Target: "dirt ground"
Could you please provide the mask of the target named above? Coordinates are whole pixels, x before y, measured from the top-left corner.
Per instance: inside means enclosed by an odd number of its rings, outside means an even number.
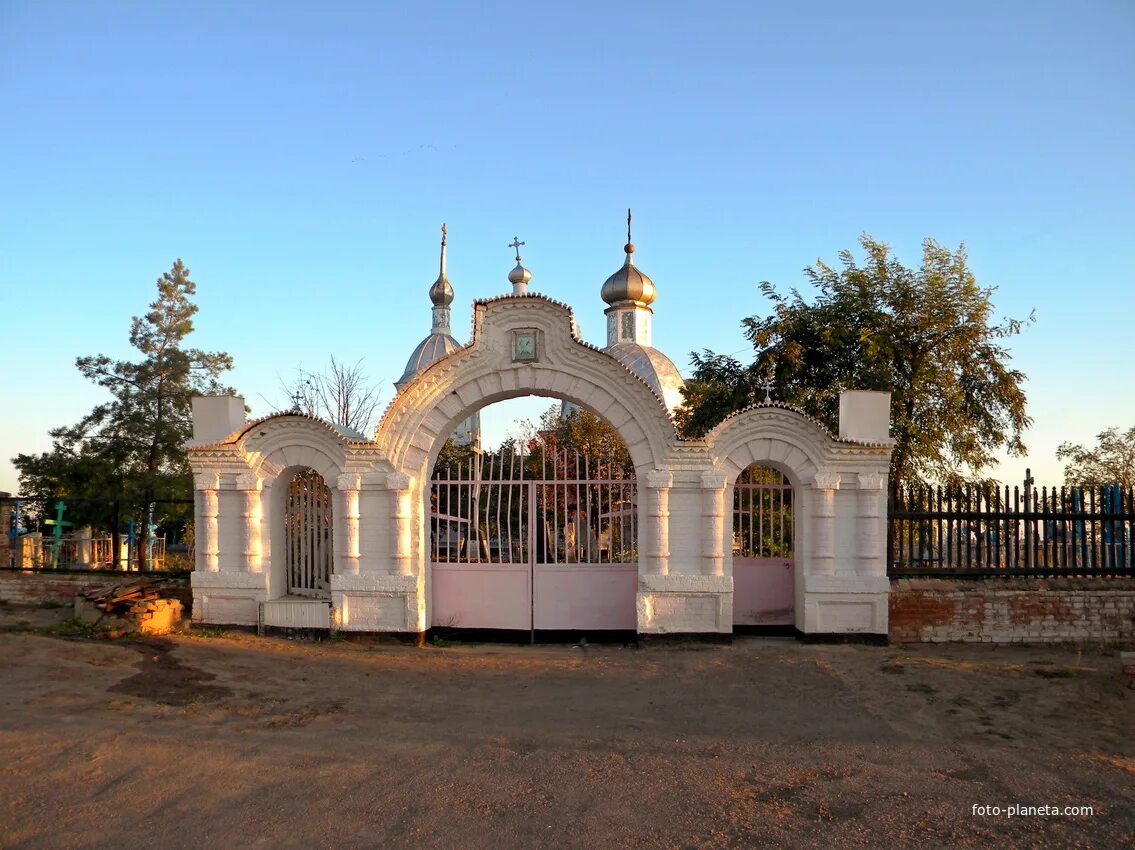
[[[372,642],[294,640],[210,631],[141,642],[77,639],[45,634],[66,612],[0,608],[0,848],[249,847],[285,848],[840,847],[1054,846],[1110,848],[1135,845],[1135,691],[1127,688],[1115,653],[1044,648],[815,646],[784,639],[739,639],[732,645],[537,647],[488,645],[412,647]],[[1012,806],[1092,806],[1091,815],[1008,816]],[[974,815],[973,806],[1001,806],[1002,815]]]

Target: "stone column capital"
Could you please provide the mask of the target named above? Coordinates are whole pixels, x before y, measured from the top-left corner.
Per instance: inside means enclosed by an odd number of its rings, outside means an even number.
[[[347,473],[339,475],[337,479],[337,489],[340,491],[356,491],[361,489],[362,476],[358,474]]]
[[[218,490],[220,485],[220,476],[216,473],[198,473],[194,475],[194,490]]]
[[[234,476],[234,482],[236,490],[247,491],[258,491],[262,489],[263,483],[262,479],[254,473],[241,473]]]
[[[701,472],[701,485],[703,489],[710,490],[717,490],[724,489],[727,482],[727,478],[725,474],[716,470],[709,470]]]
[[[410,476],[405,473],[394,472],[387,474],[385,481],[386,488],[390,490],[399,491],[408,490],[410,487]]]
[[[867,490],[876,491],[884,489],[887,479],[887,475],[881,473],[872,472],[868,473],[858,473],[858,488],[861,490]]]
[[[836,472],[826,471],[820,471],[815,474],[812,487],[818,490],[835,490],[839,489],[840,481],[840,474]]]
[[[673,486],[673,474],[668,470],[660,470],[656,469],[647,472],[645,479],[646,487],[650,489],[667,489]]]

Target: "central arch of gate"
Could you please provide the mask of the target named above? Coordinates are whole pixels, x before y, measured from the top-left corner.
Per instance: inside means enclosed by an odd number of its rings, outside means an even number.
[[[635,506],[638,537],[636,556],[639,574],[667,574],[669,558],[667,492],[671,486],[676,458],[684,453],[664,404],[649,386],[613,357],[580,340],[570,308],[541,295],[506,296],[475,303],[473,337],[469,345],[426,369],[398,394],[384,416],[374,440],[392,464],[394,482],[402,488],[395,513],[403,516],[395,559],[399,573],[416,578],[417,620],[422,629],[433,623],[428,503],[430,474],[442,445],[457,425],[483,406],[518,396],[550,396],[571,402],[595,412],[619,432],[634,465],[639,493]],[[641,587],[635,590],[636,621],[631,627],[644,630]]]

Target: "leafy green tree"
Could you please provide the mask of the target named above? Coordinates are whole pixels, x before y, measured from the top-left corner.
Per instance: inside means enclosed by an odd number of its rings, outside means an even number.
[[[1097,436],[1098,443],[1093,449],[1066,442],[1058,448],[1056,455],[1059,460],[1068,462],[1065,468],[1065,483],[1072,486],[1097,486],[1105,484],[1117,483],[1124,487],[1135,487],[1135,425],[1122,433],[1118,427],[1108,428]]]
[[[192,498],[192,484],[184,444],[192,435],[191,399],[194,395],[230,392],[218,382],[219,375],[233,365],[229,355],[184,347],[198,309],[191,300],[197,289],[180,258],[157,282],[158,296],[144,316],[133,318],[129,340],[141,356],[137,361],[113,360],[104,354],[77,358],[76,365],[82,375],[107,390],[111,399],[98,405],[77,424],[52,430],[53,450],[37,455],[19,454],[13,461],[19,472],[22,493],[46,502],[58,498],[70,499],[68,517],[78,522],[108,521],[109,501],[120,498],[142,506],[156,499]]]
[[[1031,423],[1022,386],[1026,376],[1012,367],[1005,343],[1033,319],[993,321],[992,289],[977,285],[963,247],[951,252],[930,239],[924,241],[920,268],[910,270],[895,258],[887,245],[864,234],[859,241],[867,257],[861,265],[850,250],[841,251],[837,269],[820,261],[803,272],[817,292],[811,301],[794,288],[787,296],[765,281],[760,289],[772,302],[772,315],[748,317],[741,322],[757,356],[750,365],[710,351],[692,355],[694,373],[685,390],[686,403],[678,414],[679,427],[686,436],[701,436],[730,413],[764,399],[763,382],[772,381],[774,399],[805,410],[835,432],[838,426],[839,395],[842,388],[891,391],[892,483],[898,485],[923,478],[952,482],[976,477],[995,462],[998,451],[1023,455],[1022,431]]]

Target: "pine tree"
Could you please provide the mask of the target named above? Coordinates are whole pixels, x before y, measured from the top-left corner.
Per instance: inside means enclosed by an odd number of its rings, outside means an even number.
[[[191,301],[197,290],[180,258],[157,281],[158,296],[145,315],[131,320],[130,343],[142,356],[138,361],[114,360],[102,354],[77,358],[76,365],[82,375],[107,390],[111,399],[98,405],[77,424],[52,430],[53,450],[39,455],[18,455],[13,462],[19,471],[22,494],[47,500],[56,498],[98,500],[90,503],[78,502],[69,509],[69,518],[85,522],[107,521],[110,501],[121,499],[143,507],[157,499],[183,499],[192,497],[191,477],[184,445],[192,435],[191,400],[194,395],[230,392],[218,382],[219,375],[233,366],[230,355],[183,347],[193,328],[193,317],[199,309]],[[144,536],[149,516],[139,516]]]

